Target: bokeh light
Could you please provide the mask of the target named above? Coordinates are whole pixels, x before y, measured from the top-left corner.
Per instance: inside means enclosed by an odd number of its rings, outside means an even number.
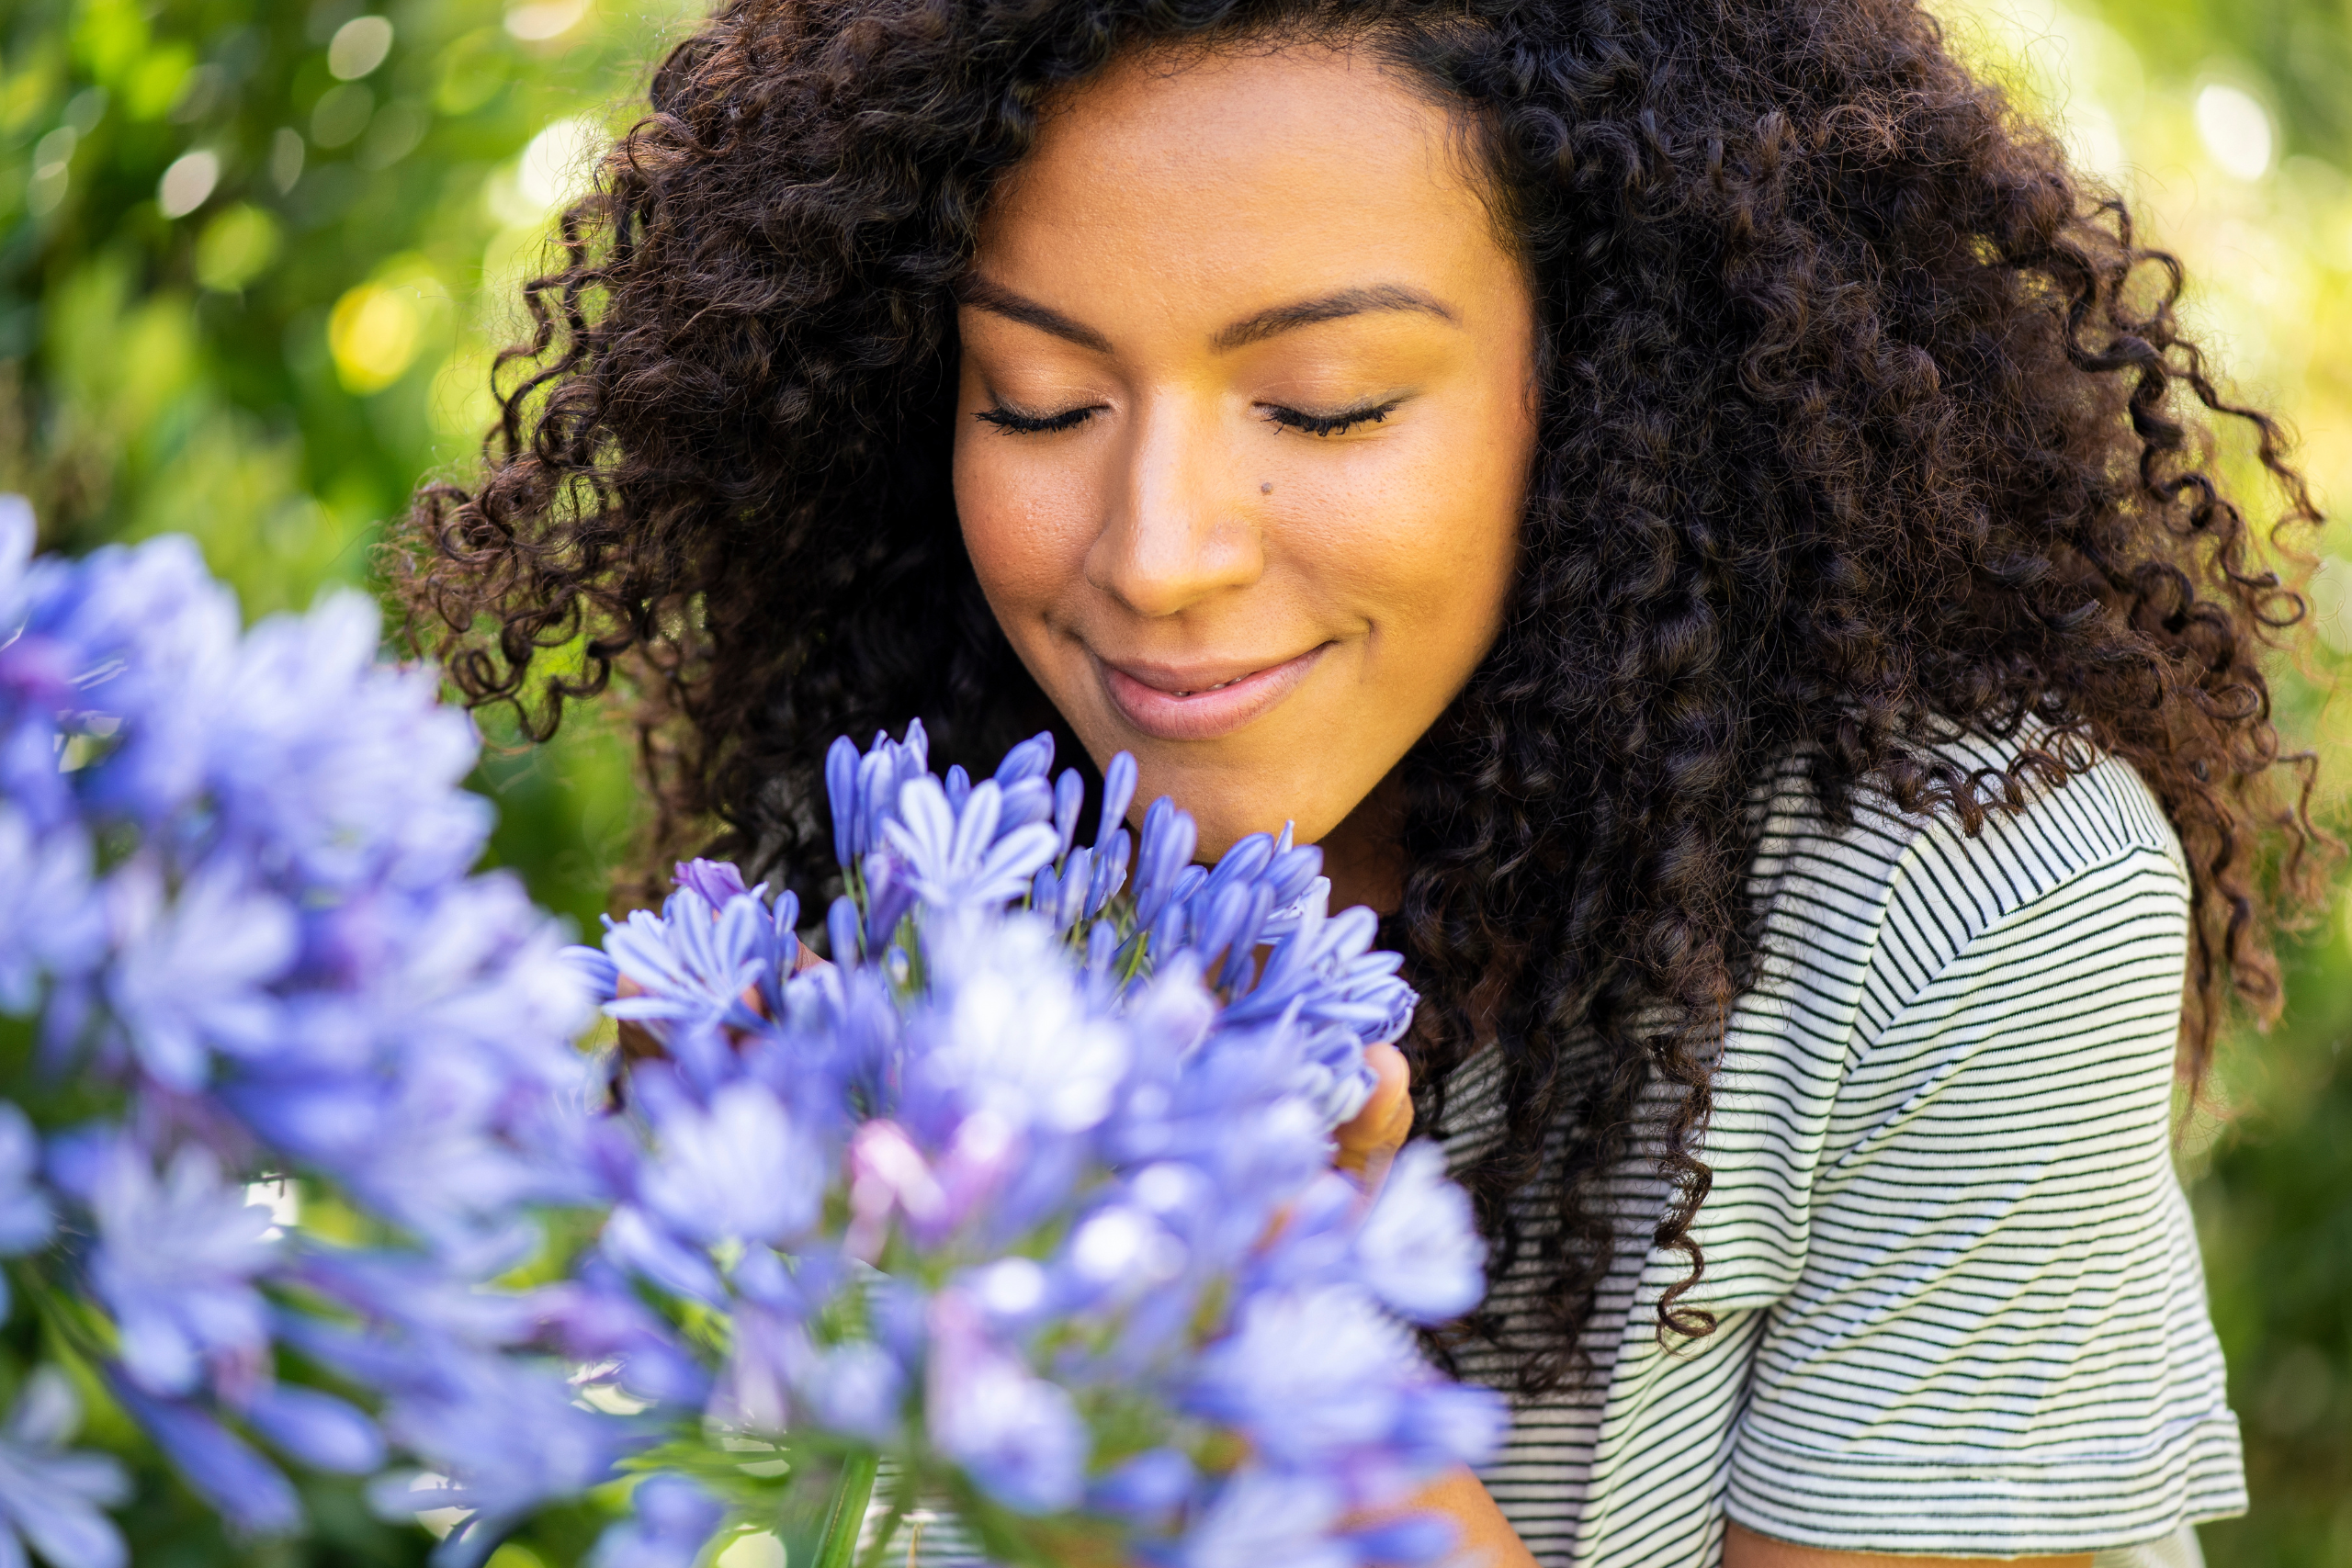
[[[2257,99],[2245,89],[2226,83],[2206,85],[2196,96],[2194,111],[2196,126],[2209,156],[2226,173],[2244,183],[2258,180],[2271,166],[2274,139],[2268,114]]]

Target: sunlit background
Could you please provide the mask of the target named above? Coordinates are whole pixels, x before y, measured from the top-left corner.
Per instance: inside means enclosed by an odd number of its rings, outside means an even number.
[[[540,253],[548,219],[641,92],[647,62],[691,22],[694,6],[568,0],[397,0],[373,15],[356,0],[0,0],[0,487],[33,496],[50,545],[74,549],[172,530],[193,534],[254,615],[305,603],[326,582],[368,583],[373,543],[422,474],[465,468],[488,418],[487,357],[514,329],[515,283]],[[2131,197],[2143,231],[2186,259],[2192,311],[2238,391],[2289,414],[2322,496],[2352,506],[2352,13],[2346,0],[1949,0],[1944,8],[1962,50],[2061,129],[2081,164]],[[2215,1568],[2352,1568],[2352,1081],[2341,1051],[2352,1023],[2352,938],[2332,909],[2298,948],[2287,1020],[2267,1036],[2242,1032],[2226,1053],[2216,1112],[2199,1119],[2183,1145],[2250,1461],[2254,1514],[2204,1531]],[[495,850],[547,903],[592,927],[637,819],[626,745],[616,734],[576,720],[548,748],[500,747],[481,780],[503,808]],[[2290,725],[2329,759],[2324,811],[2340,826],[2352,815],[2352,720],[2324,700],[2352,646],[2352,536],[2334,536],[2313,582],[2320,646],[2281,679]],[[310,1541],[243,1550],[155,1523],[135,1547],[140,1563],[412,1562],[414,1547],[325,1500]],[[538,1568],[555,1543],[504,1548],[496,1568]]]

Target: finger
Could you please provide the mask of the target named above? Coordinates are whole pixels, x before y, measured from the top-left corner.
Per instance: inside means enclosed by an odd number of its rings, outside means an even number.
[[[1410,1134],[1414,1114],[1410,1095],[1410,1071],[1404,1056],[1392,1043],[1367,1047],[1364,1059],[1374,1074],[1374,1087],[1356,1116],[1335,1131],[1336,1166],[1374,1182],[1385,1170],[1387,1164]]]
[[[1400,1144],[1412,1121],[1409,1066],[1402,1053],[1393,1044],[1383,1043],[1367,1047],[1363,1056],[1374,1077],[1374,1086],[1360,1111],[1336,1132],[1341,1142],[1353,1147],[1381,1144]]]
[[[789,978],[814,968],[829,966],[828,963],[805,943],[796,943],[797,949]],[[757,984],[745,987],[741,998],[750,1010],[763,1018],[769,1016],[767,1005]]]

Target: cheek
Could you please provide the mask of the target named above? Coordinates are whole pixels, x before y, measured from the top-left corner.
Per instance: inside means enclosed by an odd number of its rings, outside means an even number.
[[[1517,565],[1536,425],[1521,384],[1498,378],[1470,415],[1425,453],[1409,479],[1419,503],[1408,509],[1409,539],[1395,543],[1399,560],[1408,552],[1417,570],[1398,581],[1398,591],[1419,612],[1436,644],[1451,652],[1458,682],[1487,649],[1498,630]]]
[[[1458,682],[1491,642],[1509,592],[1523,502],[1524,457],[1511,441],[1496,442],[1490,426],[1481,433],[1488,445],[1476,460],[1464,460],[1463,446],[1445,434],[1302,494],[1285,530],[1311,575],[1335,591],[1330,597],[1352,604],[1382,637],[1383,681],[1410,684]]]
[[[953,466],[955,501],[965,544],[983,590],[1016,642],[1034,633],[1034,623],[1080,579],[1091,530],[1084,525],[1091,487],[1066,464],[1041,462],[1017,441],[986,431],[958,434]]]

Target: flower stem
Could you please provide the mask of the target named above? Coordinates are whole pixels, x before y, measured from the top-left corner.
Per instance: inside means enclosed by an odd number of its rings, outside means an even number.
[[[849,1456],[833,1495],[813,1568],[850,1568],[876,1482],[879,1457],[869,1452]]]

